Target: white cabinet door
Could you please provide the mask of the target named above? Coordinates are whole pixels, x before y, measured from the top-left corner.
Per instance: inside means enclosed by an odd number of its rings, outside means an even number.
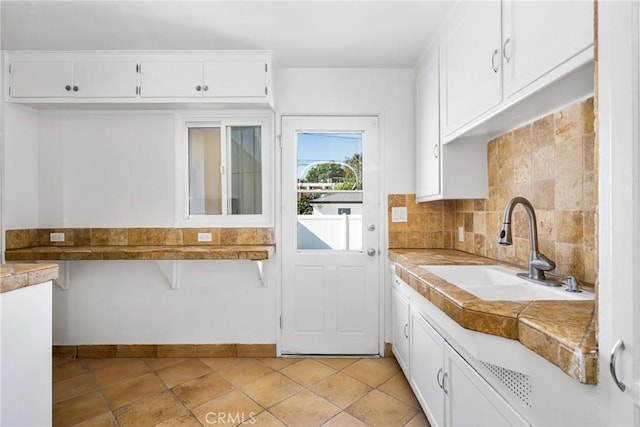
[[[267,85],[266,81],[267,71],[265,62],[256,60],[234,61],[213,61],[204,63],[203,80],[207,88],[203,96],[210,97],[265,97]]]
[[[460,355],[447,344],[444,348],[444,362],[446,374],[444,379],[443,389],[446,395],[446,417],[448,426],[472,426],[476,427],[523,426],[529,425]]]
[[[503,21],[504,25],[503,44],[504,78],[505,97],[508,97],[586,49],[593,45],[593,2],[583,1],[555,1],[551,2],[507,0],[503,2]]]
[[[420,199],[441,194],[441,160],[439,109],[439,82],[438,53],[437,48],[434,53],[430,55],[425,64],[418,71],[416,79],[416,134],[417,139],[416,146],[416,198]]]
[[[445,344],[442,338],[419,313],[411,309],[411,362],[412,369],[410,382],[418,400],[422,406],[431,425],[435,427],[445,425],[445,412],[444,394],[441,385],[444,377],[443,356],[443,348]]]
[[[203,92],[202,62],[196,61],[192,62],[180,61],[143,61],[141,64],[141,82],[140,80],[141,91],[140,95],[144,98],[154,97],[159,98],[167,98],[174,97],[178,98],[189,97],[201,97]]]
[[[410,374],[409,343],[409,300],[399,292],[396,288],[392,288],[392,329],[393,333],[392,342],[392,348],[398,362],[407,376]]]
[[[501,62],[501,1],[493,1],[469,2],[465,4],[464,15],[458,20],[457,24],[444,39],[440,49],[441,101],[441,123],[444,136],[459,128],[500,103],[502,99]]]
[[[58,62],[14,62],[10,63],[10,72],[9,93],[12,98],[28,97],[69,97],[73,96],[72,85],[72,61],[60,61]]]
[[[136,62],[132,61],[125,62],[97,61],[95,62],[75,62],[73,66],[74,81],[74,85],[77,89],[74,93],[74,97],[91,98],[114,98],[136,97],[137,77]]]

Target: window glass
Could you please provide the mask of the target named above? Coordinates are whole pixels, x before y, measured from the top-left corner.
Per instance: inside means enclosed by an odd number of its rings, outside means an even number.
[[[262,214],[262,161],[261,130],[260,126],[231,126],[227,128],[229,148],[229,158],[228,171],[229,181],[228,214],[235,215]]]
[[[222,215],[222,195],[221,152],[221,136],[219,127],[206,127],[202,128],[190,127],[188,131],[189,180],[189,215]]]

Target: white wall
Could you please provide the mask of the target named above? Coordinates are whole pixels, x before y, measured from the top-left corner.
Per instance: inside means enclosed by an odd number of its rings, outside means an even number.
[[[390,342],[390,278],[387,251],[388,246],[386,221],[387,195],[395,193],[415,193],[415,179],[414,154],[415,150],[414,99],[414,72],[410,69],[277,69],[274,76],[275,93],[274,98],[278,115],[276,126],[279,133],[281,115],[292,114],[375,114],[380,116],[381,169],[380,222],[379,226],[382,252],[380,265],[383,284],[384,301],[382,301],[384,314],[381,325],[383,331],[383,342]]]
[[[174,126],[172,113],[150,113],[50,112],[42,111],[39,118],[39,206],[41,227],[173,227],[174,221]]]
[[[38,226],[38,132],[38,116],[36,111],[25,107],[10,105],[5,105],[4,117],[5,123],[4,155],[3,224],[4,229],[31,228]]]

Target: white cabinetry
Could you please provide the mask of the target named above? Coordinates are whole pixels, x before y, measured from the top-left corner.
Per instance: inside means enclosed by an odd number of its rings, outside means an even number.
[[[392,350],[401,367],[406,374],[410,373],[409,346],[409,302],[407,298],[394,288],[392,291],[392,325],[393,331]]]
[[[141,96],[148,98],[194,97],[225,98],[259,98],[268,96],[268,63],[264,60],[252,60],[248,60],[188,61],[142,61],[141,66]]]
[[[411,362],[414,367],[409,380],[412,387],[431,424],[435,426],[445,426],[445,411],[444,394],[441,386],[444,374],[443,355],[444,340],[415,310],[411,308],[411,339],[412,343],[411,356]]]
[[[462,16],[458,18],[454,27],[441,43],[441,124],[444,134],[448,134],[500,103],[502,99],[501,86],[501,4],[498,0],[483,2],[469,2]]]
[[[518,91],[593,45],[593,3],[588,1],[562,1],[546,2],[504,1],[503,6],[503,39],[504,83],[505,97],[509,97]]]
[[[152,53],[122,53],[114,52],[92,53],[58,52],[54,53],[14,52],[6,54],[5,101],[34,104],[45,103],[125,103],[194,103],[241,103],[259,105],[272,105],[272,89],[271,54],[266,52],[210,52]]]
[[[97,97],[135,97],[137,84],[136,63],[131,61],[17,61],[9,63],[9,88],[8,93],[11,98],[59,98],[82,97],[86,98]]]
[[[441,199],[480,199],[488,197],[488,178],[486,152],[486,144],[468,141],[464,143],[441,144],[440,133],[438,48],[426,55],[424,63],[417,69],[416,86],[416,197],[418,202],[423,202]]]
[[[409,349],[409,371],[403,367],[406,376],[431,425],[435,427],[441,426],[525,426],[529,424],[454,348],[432,325],[417,303],[415,306],[412,298],[404,294],[403,289],[407,287],[395,274],[392,292],[393,310],[393,336],[394,354],[402,359],[405,347]],[[407,328],[402,326],[408,309],[409,313],[409,343],[404,344],[404,339]]]
[[[444,144],[469,133],[480,126],[481,132],[498,134],[518,126],[528,119],[536,117],[587,96],[593,93],[593,1],[536,2],[509,0],[498,1],[492,0],[483,2],[462,2],[453,14],[447,32],[441,37],[440,46],[441,129]]]

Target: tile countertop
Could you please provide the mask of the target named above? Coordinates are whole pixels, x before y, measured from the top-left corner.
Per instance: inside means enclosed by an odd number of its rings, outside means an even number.
[[[25,287],[34,285],[58,278],[58,264],[0,264],[0,293],[8,292]]]
[[[595,301],[488,301],[480,299],[433,274],[425,271],[418,265],[487,265],[506,264],[490,259],[451,249],[389,249],[389,258],[396,264],[395,269],[396,273],[401,279],[463,327],[467,329],[520,341],[523,345],[555,365],[568,375],[584,384],[597,384],[598,362],[596,335]]]

